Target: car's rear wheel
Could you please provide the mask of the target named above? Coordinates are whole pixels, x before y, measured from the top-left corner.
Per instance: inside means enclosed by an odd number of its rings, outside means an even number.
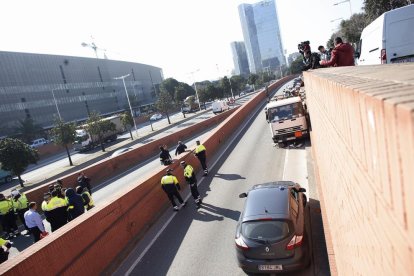
[[[10,183],[12,181],[12,177],[10,176],[6,176],[5,178],[5,182],[8,183]]]

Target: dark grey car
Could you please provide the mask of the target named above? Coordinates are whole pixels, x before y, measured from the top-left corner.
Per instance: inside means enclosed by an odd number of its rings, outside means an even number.
[[[307,266],[310,262],[309,249],[307,237],[305,230],[305,207],[307,199],[304,193],[306,190],[298,184],[288,181],[278,181],[275,182],[256,185],[247,193],[240,194],[241,198],[247,197],[244,209],[241,215],[237,226],[235,239],[237,256],[239,266],[247,273],[267,273],[286,272],[303,268]]]

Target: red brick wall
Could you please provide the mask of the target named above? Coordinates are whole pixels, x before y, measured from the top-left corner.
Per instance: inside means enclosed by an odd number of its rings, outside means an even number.
[[[142,237],[148,229],[169,206],[168,200],[160,186],[160,180],[164,172],[164,166],[158,170],[153,172],[153,175],[145,179],[138,180],[133,187],[127,190],[120,190],[118,194],[114,194],[105,206],[96,207],[86,213],[22,252],[19,256],[0,265],[0,271],[8,275],[96,275],[103,271],[122,252],[125,247],[129,247]],[[206,146],[208,156],[212,156],[220,147],[223,142],[238,128],[246,117],[250,115],[256,106],[264,101],[265,93],[260,93],[241,108],[237,109],[217,127],[216,132],[202,142]],[[200,169],[199,161],[190,152],[179,159],[192,163],[196,170]],[[171,167],[181,183],[184,183],[181,168],[177,169],[179,162],[175,162]],[[279,83],[274,83],[270,89],[279,85]]]
[[[328,248],[334,256],[334,267],[339,275],[414,275],[414,269],[414,184],[414,64],[397,65],[365,66],[323,69],[304,73],[307,99],[313,129],[312,140],[315,161],[317,165],[318,187],[323,196],[322,204],[326,227]]]

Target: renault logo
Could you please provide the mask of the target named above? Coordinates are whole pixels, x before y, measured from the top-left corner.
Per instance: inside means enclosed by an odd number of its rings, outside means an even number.
[[[269,252],[270,248],[269,250],[269,247],[266,247],[265,250],[267,252]]]

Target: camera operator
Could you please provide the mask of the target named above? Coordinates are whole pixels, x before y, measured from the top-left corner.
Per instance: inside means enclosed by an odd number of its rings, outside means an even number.
[[[320,57],[318,53],[312,53],[311,50],[310,43],[309,41],[305,41],[298,44],[298,49],[300,54],[301,53],[303,57],[303,61],[304,65],[302,68],[302,71],[306,71],[310,69],[315,69],[320,68],[319,61],[320,61]]]

